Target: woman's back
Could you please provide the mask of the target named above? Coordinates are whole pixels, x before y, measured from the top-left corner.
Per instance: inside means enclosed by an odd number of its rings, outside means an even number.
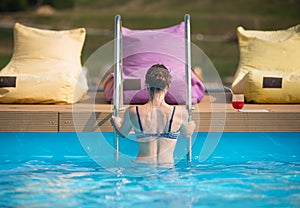
[[[188,115],[187,110],[179,106],[174,107],[167,104],[164,99],[171,83],[171,76],[168,70],[165,66],[157,64],[152,66],[147,72],[145,82],[150,99],[145,105],[135,107],[131,107],[125,111],[123,123],[120,117],[112,117],[112,123],[116,130],[121,136],[125,137],[133,127],[136,135],[139,148],[139,152],[136,160],[146,163],[169,163],[174,164],[173,154],[179,133],[184,137],[189,137],[195,129],[195,123],[191,121],[188,121]]]
[[[139,153],[138,158],[143,161],[165,163],[173,163],[173,153],[177,140],[182,122],[181,118],[182,116],[182,108],[178,106],[176,107],[171,106],[163,102],[161,105],[156,107],[152,106],[152,103],[148,103],[142,106],[138,106],[130,108],[130,118],[132,122],[135,132],[139,146]]]
[[[181,119],[177,119],[181,117],[181,107],[177,107],[177,108],[169,105],[165,103],[158,107],[154,107],[149,103],[146,104],[141,106],[138,106],[131,108],[130,113],[131,113],[131,117],[136,125],[134,126],[137,131],[136,133],[140,132],[149,133],[164,133],[169,131],[170,130],[173,132],[177,131],[180,127],[181,123]]]

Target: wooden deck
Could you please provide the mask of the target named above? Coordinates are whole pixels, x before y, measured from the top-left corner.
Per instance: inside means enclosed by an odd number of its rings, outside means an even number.
[[[110,118],[112,114],[113,106],[106,102],[101,93],[91,94],[87,96],[82,102],[72,105],[59,105],[19,104],[0,104],[0,132],[62,132],[85,131],[96,131],[109,132],[113,130],[110,124]],[[198,131],[204,132],[211,131],[248,132],[300,132],[300,104],[245,104],[244,110],[248,110],[251,112],[240,112],[233,109],[230,102],[227,93],[227,103],[218,100],[218,96],[210,95],[206,95],[200,103],[194,106],[193,117],[198,126]],[[266,110],[269,112],[264,112]]]

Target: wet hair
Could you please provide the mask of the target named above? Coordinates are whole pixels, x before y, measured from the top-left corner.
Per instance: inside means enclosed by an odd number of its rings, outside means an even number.
[[[169,71],[164,65],[160,64],[156,64],[156,65],[151,66],[149,70],[147,71],[146,76],[145,83],[147,87],[150,97],[151,101],[153,98],[155,93],[160,92],[164,90],[168,87],[170,86],[171,81],[172,77]]]

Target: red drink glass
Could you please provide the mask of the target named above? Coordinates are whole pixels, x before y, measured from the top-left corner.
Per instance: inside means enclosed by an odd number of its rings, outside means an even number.
[[[244,106],[244,95],[242,94],[232,94],[232,105],[234,109],[242,109]]]

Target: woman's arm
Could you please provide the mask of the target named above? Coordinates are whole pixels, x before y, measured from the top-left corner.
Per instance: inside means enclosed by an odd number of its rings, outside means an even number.
[[[132,127],[131,124],[129,116],[129,109],[127,108],[124,113],[124,119],[123,119],[119,117],[112,116],[111,121],[111,123],[114,128],[118,134],[119,135],[124,138],[128,135]]]
[[[182,123],[180,129],[180,134],[185,138],[189,138],[193,133],[195,129],[196,125],[194,121],[188,121],[188,117],[189,117],[188,113],[186,109],[182,108]]]

